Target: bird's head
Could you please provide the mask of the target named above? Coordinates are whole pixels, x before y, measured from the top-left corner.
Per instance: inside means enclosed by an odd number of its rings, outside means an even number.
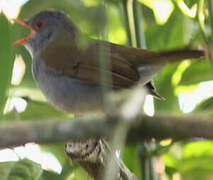
[[[16,19],[16,22],[24,26],[29,29],[30,29],[31,33],[31,34],[15,42],[14,45],[23,45],[32,53],[38,51],[38,50],[43,48],[47,45],[52,41],[56,39],[59,35],[68,33],[74,38],[76,30],[75,26],[67,16],[62,12],[54,10],[47,10],[39,13],[34,16],[28,20],[26,21]]]

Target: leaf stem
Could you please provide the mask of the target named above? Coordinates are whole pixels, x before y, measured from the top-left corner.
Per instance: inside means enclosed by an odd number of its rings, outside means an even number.
[[[208,4],[209,16],[209,20],[211,21],[209,21],[211,28],[211,33],[213,33],[213,1],[211,0],[207,0]],[[209,43],[213,44],[213,36],[211,36],[211,42]]]
[[[144,29],[142,22],[142,9],[140,4],[135,0],[124,0],[120,3],[122,3],[123,19],[128,39],[128,43],[132,46],[145,49],[146,47],[146,43]],[[155,157],[147,157],[143,154],[149,149],[150,143],[145,141],[140,146],[139,144],[138,150],[141,164],[142,172],[142,179],[145,180],[155,180],[157,179],[157,175],[154,168],[155,162]],[[150,142],[152,143],[150,144],[155,146],[154,142]],[[145,151],[140,151],[141,147]]]
[[[207,37],[205,32],[204,15],[203,11],[204,7],[204,0],[200,0],[198,6],[198,11],[197,18],[199,23],[200,31],[204,40],[207,45],[209,44],[209,42],[208,37]]]

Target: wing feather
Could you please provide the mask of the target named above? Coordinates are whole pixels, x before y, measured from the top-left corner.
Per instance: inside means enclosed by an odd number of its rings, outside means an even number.
[[[75,44],[72,40],[66,39],[61,39],[51,43],[43,50],[42,55],[43,59],[49,67],[57,69],[61,69],[65,75],[71,76],[70,77],[79,79],[98,84],[100,83],[101,72],[107,76],[112,78],[112,89],[119,89],[129,87],[135,84],[139,79],[139,74],[132,64],[131,64],[123,58],[117,53],[111,53],[110,45],[107,47],[105,43],[103,47],[99,47],[98,41],[94,41],[88,48],[82,49]],[[103,60],[109,61],[109,68],[105,68],[100,66],[99,56],[101,59],[101,55],[99,55],[99,48],[103,48],[103,52],[102,56],[104,56]]]

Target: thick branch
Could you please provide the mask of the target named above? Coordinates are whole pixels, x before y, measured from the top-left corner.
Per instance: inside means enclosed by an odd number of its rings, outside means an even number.
[[[33,122],[8,123],[0,123],[0,147],[3,148],[7,147],[20,145],[29,142],[46,143],[62,141],[67,141],[70,139],[77,140],[81,140],[90,138],[109,137],[113,129],[116,125],[118,121],[116,118],[108,118],[104,116],[100,117],[91,117],[79,118],[63,120],[44,120]],[[209,117],[187,116],[188,117],[178,116],[162,116],[148,117],[143,115],[140,120],[129,122],[129,130],[127,136],[127,143],[135,143],[148,138],[154,137],[158,139],[169,138],[180,139],[192,137],[196,137],[213,138],[213,120]]]
[[[114,162],[114,164],[116,171],[115,176],[113,179],[118,180],[135,180],[137,179],[135,175],[130,172],[130,171],[124,164],[121,160],[116,157],[114,151],[111,150],[104,140],[100,140],[90,139],[89,140],[83,141],[71,141],[66,144],[66,148],[65,149],[67,154],[70,158],[72,160],[77,160],[78,162],[88,173],[91,176],[96,180],[104,179],[103,178],[104,173],[103,171],[107,166],[109,156]],[[108,179],[112,179],[112,178],[109,177]]]

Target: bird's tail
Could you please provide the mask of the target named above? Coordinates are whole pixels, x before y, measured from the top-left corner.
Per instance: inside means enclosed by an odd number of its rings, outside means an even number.
[[[159,52],[147,51],[147,52],[143,54],[141,61],[140,61],[135,62],[137,63],[139,63],[134,65],[139,66],[146,63],[150,65],[153,64],[160,64],[177,62],[186,59],[195,59],[204,57],[207,54],[205,50],[199,50],[183,49],[179,49],[181,50],[177,50],[163,51]]]
[[[156,74],[163,68],[165,64],[169,63],[178,62],[185,59],[196,59],[204,57],[206,54],[207,53],[203,50],[195,50],[185,49],[181,49],[181,50],[161,51],[162,52],[144,51],[143,54],[144,52],[143,56],[140,57],[144,59],[142,59],[139,61],[134,61],[138,64],[135,65],[137,66],[140,73],[141,74],[140,79],[142,83],[145,83],[151,80],[155,74]]]
[[[156,60],[170,62],[180,61],[184,59],[201,58],[205,56],[206,54],[204,50],[195,50],[184,49],[180,50],[166,51],[164,51],[157,53],[156,52],[156,56],[152,56],[151,58],[154,62]]]

